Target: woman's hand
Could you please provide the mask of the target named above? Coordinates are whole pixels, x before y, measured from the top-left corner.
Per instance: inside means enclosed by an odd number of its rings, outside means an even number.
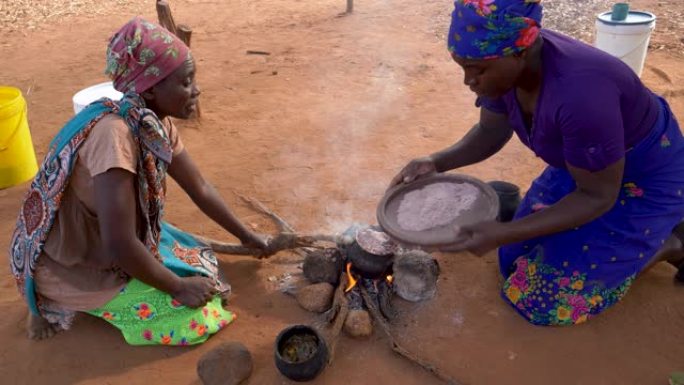
[[[463,226],[456,229],[456,234],[454,242],[451,246],[446,246],[439,249],[453,252],[464,251],[469,251],[478,256],[482,256],[502,245],[507,244],[511,238],[510,226],[496,221],[488,221],[468,226]]]
[[[190,277],[184,277],[180,279],[178,289],[171,293],[172,297],[184,305],[191,308],[198,308],[203,306],[213,298],[217,291],[213,280],[207,277],[201,276],[192,276]]]
[[[233,213],[226,204],[221,196],[216,189],[203,178],[199,170],[186,150],[174,157],[168,171],[169,173],[179,184],[193,201],[204,213],[230,233],[238,237],[243,245],[249,248],[261,250],[258,257],[263,257],[273,254],[269,250],[268,237],[252,233]]]
[[[262,234],[257,234],[252,232],[248,232],[241,240],[241,242],[245,247],[253,249],[257,252],[253,255],[260,259],[268,257],[274,254],[274,250],[271,249],[271,244],[272,239],[270,236]]]
[[[390,188],[403,183],[409,183],[413,181],[433,174],[437,172],[437,169],[434,160],[429,156],[427,157],[417,158],[408,163],[392,180],[388,188]]]
[[[246,247],[256,249],[262,250],[266,251],[269,246],[270,237],[266,235],[253,233],[254,232],[248,232],[244,237],[240,239],[242,244]]]

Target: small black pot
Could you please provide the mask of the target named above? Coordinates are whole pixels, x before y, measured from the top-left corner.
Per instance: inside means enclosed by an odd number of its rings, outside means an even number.
[[[311,327],[306,325],[293,325],[281,331],[277,337],[275,343],[275,352],[274,354],[276,366],[282,375],[294,381],[302,382],[314,379],[325,367],[328,361],[329,351],[325,340],[318,331]],[[284,350],[289,339],[296,336],[305,336],[314,337],[316,345],[313,354],[305,360],[298,362],[294,362],[286,357]]]
[[[394,254],[384,255],[378,255],[370,253],[364,250],[357,242],[354,242],[346,248],[347,257],[356,271],[365,278],[370,278],[375,279],[383,276],[392,264]]]
[[[521,200],[520,188],[514,184],[502,181],[493,181],[488,183],[496,192],[498,196],[500,204],[498,218],[499,222],[508,222],[512,221],[519,205]]]

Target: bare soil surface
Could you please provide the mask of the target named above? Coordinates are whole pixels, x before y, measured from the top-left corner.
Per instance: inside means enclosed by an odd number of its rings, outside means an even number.
[[[179,122],[186,146],[205,174],[246,222],[265,232],[273,227],[240,202],[236,193],[258,198],[302,232],[336,232],[357,221],[373,224],[376,206],[392,176],[410,159],[440,149],[461,137],[477,119],[474,97],[462,83],[462,72],[449,58],[443,37],[448,25],[451,2],[366,0],[356,2],[354,15],[338,17],[345,7],[344,1],[265,0],[261,1],[173,0],[175,20],[194,27],[192,47],[199,66],[198,79],[203,91],[201,122]],[[404,344],[466,384],[588,384],[665,384],[671,371],[684,370],[684,288],[673,285],[674,268],[661,264],[641,277],[620,304],[584,325],[566,328],[539,328],[525,322],[499,298],[500,281],[495,254],[480,259],[467,254],[439,254],[442,271],[436,298],[423,304],[398,303],[402,314],[394,328]],[[223,255],[220,262],[235,291],[230,304],[239,320],[201,346],[192,348],[134,347],[126,345],[119,332],[102,320],[80,315],[72,329],[40,343],[25,338],[26,307],[16,291],[7,263],[0,264],[0,374],[10,384],[199,384],[195,368],[200,355],[223,341],[239,340],[254,354],[254,372],[248,384],[291,384],[277,372],[273,360],[274,339],[280,330],[293,323],[313,323],[315,316],[299,308],[294,299],[278,291],[280,282],[301,277],[297,256],[284,253],[266,261]],[[153,3],[113,2],[94,13],[76,11],[51,17],[13,16],[18,29],[8,25],[9,6],[22,1],[5,0],[0,7],[0,56],[2,60],[0,83],[20,87],[28,100],[30,125],[39,158],[43,157],[50,139],[73,113],[70,97],[80,89],[102,81],[107,37],[137,12],[156,20]],[[335,361],[313,384],[440,384],[436,379],[392,353],[379,329],[369,340],[341,339]],[[659,20],[643,79],[652,89],[667,96],[680,119],[684,119],[683,1],[677,0],[633,0],[631,6],[657,13]],[[515,139],[495,158],[462,171],[485,180],[502,179],[527,187],[544,165]],[[175,184],[171,184],[166,219],[183,228],[212,238],[234,239],[204,217]],[[6,250],[26,185],[0,191],[0,250]],[[593,30],[593,9],[586,9],[584,16]],[[247,50],[269,51],[272,55],[246,55]],[[563,18],[555,17],[558,29]]]

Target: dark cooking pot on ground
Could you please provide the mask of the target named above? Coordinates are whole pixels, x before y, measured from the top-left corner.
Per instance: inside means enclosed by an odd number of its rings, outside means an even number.
[[[327,363],[329,354],[327,344],[321,334],[315,329],[306,325],[293,325],[281,331],[277,337],[275,343],[275,354],[274,352],[276,366],[282,375],[292,380],[301,382],[313,380],[325,367]],[[299,346],[298,343],[302,344],[307,344],[310,346]]]
[[[512,221],[519,205],[521,200],[520,188],[514,184],[502,181],[492,181],[487,183],[496,191],[499,201],[499,209],[498,220],[501,222],[508,222]]]

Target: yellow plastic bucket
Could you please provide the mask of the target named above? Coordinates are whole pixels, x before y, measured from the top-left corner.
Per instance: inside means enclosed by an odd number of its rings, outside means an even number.
[[[27,120],[27,106],[20,90],[13,87],[0,87],[0,189],[10,187],[29,180],[37,174],[38,167]]]

